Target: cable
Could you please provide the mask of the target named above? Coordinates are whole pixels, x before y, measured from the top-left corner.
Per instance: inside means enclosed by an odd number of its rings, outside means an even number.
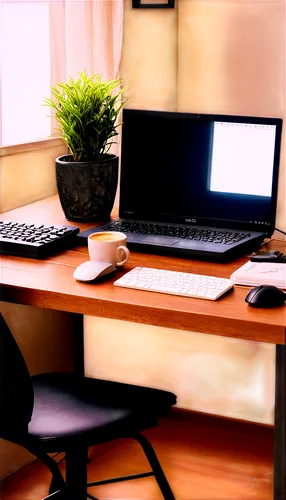
[[[275,230],[285,235],[286,235],[286,232],[277,228],[274,228]]]

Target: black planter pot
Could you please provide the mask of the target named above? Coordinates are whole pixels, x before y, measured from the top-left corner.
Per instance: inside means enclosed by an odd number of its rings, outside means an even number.
[[[100,161],[80,162],[74,162],[72,155],[63,155],[56,159],[56,179],[58,192],[62,208],[67,219],[71,221],[87,222],[88,221],[105,221],[110,219],[110,215],[114,202],[116,193],[118,178],[118,157],[114,155],[106,155],[104,159]]]

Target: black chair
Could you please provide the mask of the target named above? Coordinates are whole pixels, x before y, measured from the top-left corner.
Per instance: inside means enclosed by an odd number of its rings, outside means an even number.
[[[51,470],[52,478],[48,499],[57,500],[76,500],[97,499],[88,493],[88,486],[154,475],[165,500],[176,500],[150,442],[139,432],[157,425],[157,417],[168,410],[176,401],[176,396],[169,392],[131,385],[94,379],[61,373],[48,373],[31,377],[23,357],[1,313],[0,315],[0,437],[24,447],[42,461]],[[124,437],[134,438],[141,444],[152,470],[146,473],[87,484],[88,447],[97,444]],[[66,478],[64,479],[57,464],[49,454],[55,452],[64,452],[66,461]]]

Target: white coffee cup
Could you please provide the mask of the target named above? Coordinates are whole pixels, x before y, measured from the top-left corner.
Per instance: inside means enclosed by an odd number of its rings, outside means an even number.
[[[125,234],[120,232],[110,231],[94,232],[88,236],[88,250],[91,261],[104,262],[112,263],[115,266],[121,266],[126,263],[129,257],[130,253],[126,245],[127,238]]]

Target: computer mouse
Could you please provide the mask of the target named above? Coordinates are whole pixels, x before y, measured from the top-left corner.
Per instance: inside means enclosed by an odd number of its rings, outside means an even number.
[[[73,276],[76,280],[84,282],[88,282],[93,281],[102,277],[112,272],[117,268],[111,263],[93,261],[89,260],[79,265],[74,271]]]
[[[245,300],[250,306],[258,308],[269,308],[282,305],[286,299],[286,295],[283,291],[276,287],[272,285],[261,285],[257,286],[250,291],[246,297]]]

